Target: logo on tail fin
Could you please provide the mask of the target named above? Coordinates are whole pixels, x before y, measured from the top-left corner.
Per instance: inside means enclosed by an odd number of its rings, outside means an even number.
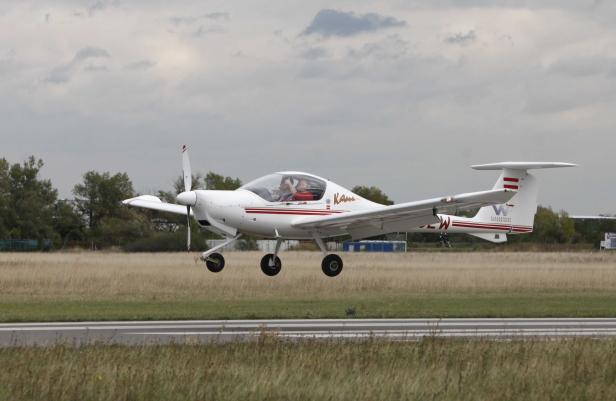
[[[492,207],[494,211],[497,216],[507,216],[508,210],[506,206],[508,205],[500,204],[502,205],[492,205]]]

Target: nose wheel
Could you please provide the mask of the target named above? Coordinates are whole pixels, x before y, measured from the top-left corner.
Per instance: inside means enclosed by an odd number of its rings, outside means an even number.
[[[206,266],[209,271],[216,273],[222,271],[225,265],[225,261],[224,256],[219,253],[213,253],[208,256],[205,259]]]
[[[335,254],[329,254],[323,258],[322,263],[322,270],[324,274],[330,277],[334,277],[341,273],[343,266],[343,262],[341,258]]]
[[[279,257],[271,253],[265,255],[261,260],[260,266],[263,273],[269,276],[274,276],[278,274],[281,270],[281,261]]]

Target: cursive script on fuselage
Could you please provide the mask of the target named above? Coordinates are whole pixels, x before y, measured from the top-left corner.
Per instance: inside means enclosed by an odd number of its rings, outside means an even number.
[[[341,203],[352,202],[356,200],[353,196],[346,195],[344,194],[340,195],[337,193],[335,194],[334,195],[334,204],[337,205]]]

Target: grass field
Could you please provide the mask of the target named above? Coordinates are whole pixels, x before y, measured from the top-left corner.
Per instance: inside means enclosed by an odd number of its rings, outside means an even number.
[[[223,344],[152,346],[148,347],[94,346],[75,348],[62,346],[0,349],[0,400],[195,400],[471,400],[475,401],[492,400],[616,400],[616,340],[578,340],[498,342],[426,339],[416,343],[403,343],[375,341],[353,342],[283,342],[271,338],[256,342]]]
[[[331,317],[487,317],[616,316],[616,253],[467,253],[344,254],[345,268],[340,277],[328,278],[320,270],[321,254],[314,252],[287,252],[282,254],[283,271],[274,278],[263,275],[257,266],[262,254],[254,252],[226,253],[226,268],[218,274],[208,272],[201,262],[195,262],[197,254],[155,254],[85,253],[0,253],[0,321],[149,319]]]

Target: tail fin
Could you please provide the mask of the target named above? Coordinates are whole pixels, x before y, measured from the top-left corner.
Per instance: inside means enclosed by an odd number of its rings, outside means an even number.
[[[471,166],[477,170],[503,170],[495,184],[493,189],[504,188],[516,190],[519,192],[505,204],[482,207],[473,219],[479,222],[490,223],[498,223],[511,225],[511,233],[532,233],[535,213],[537,209],[538,186],[536,178],[526,170],[535,169],[565,167],[573,167],[575,164],[565,163],[525,162],[505,162]]]

